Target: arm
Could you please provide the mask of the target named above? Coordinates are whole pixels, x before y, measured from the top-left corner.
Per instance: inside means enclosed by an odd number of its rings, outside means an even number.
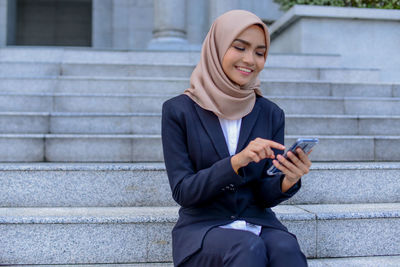
[[[255,185],[253,191],[260,204],[265,207],[272,207],[277,205],[293,196],[299,189],[301,185],[300,181],[294,186],[290,188],[286,188],[285,175],[277,174],[273,176],[267,176],[266,173],[267,169],[270,167],[269,164],[265,164],[262,175],[265,177],[261,177]],[[271,139],[275,142],[282,144],[284,144],[285,113],[282,111],[276,123],[276,127]],[[274,149],[274,157],[270,158],[274,160],[277,156],[278,158],[283,152],[283,150],[278,150]]]
[[[288,152],[288,157],[290,160],[285,159],[279,152],[276,157],[272,162],[276,167],[282,171],[282,174],[278,174],[272,177],[266,177],[261,179],[261,186],[257,189],[259,198],[261,199],[263,204],[267,207],[272,207],[293,196],[301,188],[301,177],[309,172],[311,162],[306,154],[299,148],[297,151],[298,157],[294,153]],[[277,130],[274,134],[272,139],[277,142],[282,143],[284,142],[284,126],[285,122],[284,117],[284,113],[282,112]],[[265,166],[264,175],[269,166]]]
[[[190,157],[196,155],[190,155],[188,151],[187,137],[186,139],[187,130],[183,114],[178,115],[174,106],[167,102],[163,105],[162,116],[162,138],[164,158],[168,176],[174,200],[180,205],[184,207],[199,205],[212,199],[220,194],[224,193],[225,187],[232,185],[236,186],[242,183],[242,178],[235,173],[230,163],[230,157],[218,161],[208,168],[196,171],[192,161]]]

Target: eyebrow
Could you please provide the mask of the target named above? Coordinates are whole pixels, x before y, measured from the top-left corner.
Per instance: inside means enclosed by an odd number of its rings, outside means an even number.
[[[252,46],[250,45],[252,44],[247,41],[240,39],[235,39],[233,42],[237,41],[249,46]],[[264,45],[259,45],[261,46],[257,46],[257,48],[262,48],[266,49],[267,47]]]

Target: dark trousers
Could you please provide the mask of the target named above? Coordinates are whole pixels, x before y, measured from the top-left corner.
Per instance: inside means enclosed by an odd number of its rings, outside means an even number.
[[[188,267],[268,267],[300,267],[307,266],[307,259],[301,251],[295,236],[284,231],[270,228],[263,228],[260,237],[248,231],[229,229],[225,229],[217,227],[210,230],[205,237],[202,249],[198,252],[190,257],[188,261],[179,266]]]

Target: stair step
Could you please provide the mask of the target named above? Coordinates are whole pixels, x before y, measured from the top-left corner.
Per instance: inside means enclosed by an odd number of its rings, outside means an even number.
[[[185,65],[158,65],[150,64],[148,65],[116,64],[62,64],[62,74],[65,76],[96,76],[127,77],[133,76],[146,77],[160,76],[163,77],[190,77],[195,65],[191,64]],[[333,68],[313,68],[309,67],[305,68],[283,67],[267,67],[259,74],[260,79],[276,79],[299,80],[326,80],[331,81],[338,80],[352,82],[377,82],[380,78],[379,70],[375,69],[355,69]]]
[[[162,161],[161,139],[159,135],[100,135],[48,134],[4,134],[0,136],[0,161],[7,162],[33,162],[42,161],[65,162],[125,162]]]
[[[0,112],[0,133],[10,133],[23,134],[30,133],[77,134],[161,134],[161,114],[153,113],[70,113],[56,112],[52,113],[42,112]],[[378,135],[382,133],[389,135],[400,135],[400,116],[364,116],[342,115],[294,115],[286,114],[286,129],[285,133],[289,135]]]
[[[3,76],[9,77],[44,76],[56,76],[61,75],[60,64],[58,63],[51,63],[29,62],[6,62],[0,61],[0,75]]]
[[[48,112],[52,111],[59,112],[93,112],[97,113],[101,112],[136,113],[161,113],[162,104],[174,95],[129,94],[64,94],[58,93],[54,94],[48,93],[25,94],[7,93],[0,93],[0,112]],[[352,115],[400,115],[400,98],[390,97],[383,98],[359,97],[328,97],[306,96],[287,96],[283,97],[273,96],[264,96],[279,105],[287,114]]]
[[[371,267],[373,266],[396,267],[400,266],[400,256],[374,256],[370,257],[356,257],[340,258],[336,258],[328,259],[330,258],[320,259],[309,259],[308,261],[309,267],[341,267],[345,266],[358,267]]]
[[[10,62],[23,62],[72,63],[105,63],[134,64],[143,63],[150,64],[154,63],[165,64],[172,62],[182,64],[197,64],[200,58],[200,51],[178,51],[180,52],[170,51],[123,51],[113,50],[113,51],[89,49],[64,48],[50,47],[52,48],[34,47],[29,48],[23,47],[4,47],[0,49],[0,60]],[[341,59],[340,55],[330,54],[299,54],[269,53],[266,65],[277,66],[324,67],[324,66],[339,67],[341,63]]]
[[[150,262],[146,262],[148,263],[130,263],[122,264],[118,263],[92,264],[67,264],[69,265],[61,264],[50,264],[46,265],[42,264],[36,265],[29,265],[29,267],[174,267],[172,262],[158,263]],[[20,264],[14,265],[3,265],[3,264],[0,266],[5,267],[28,267],[27,265],[18,265]]]
[[[291,135],[369,135],[380,135],[384,133],[387,135],[400,135],[400,116],[386,116],[360,115],[356,116],[352,115],[294,115],[286,114],[285,133]]]
[[[35,162],[40,161],[63,162],[144,162],[148,161],[155,162],[163,161],[160,135],[101,135],[95,134],[91,135],[75,134],[0,134],[0,162]],[[400,143],[400,136],[334,136],[321,135],[312,137],[319,137],[320,143],[314,150],[310,157],[313,161],[400,161],[400,151],[394,148],[399,147]],[[299,136],[292,136],[288,135],[285,139],[285,144],[292,144]]]
[[[3,62],[0,62],[0,70],[1,76],[10,77],[49,76],[93,76],[130,77],[134,76],[143,77],[184,77],[189,78],[196,64],[159,64],[155,63],[145,64],[134,64],[130,63],[124,64],[115,64],[109,63],[97,64],[75,63],[53,63],[21,62]],[[380,80],[380,73],[378,69],[333,68],[324,67],[320,68],[304,67],[300,68],[292,67],[269,67],[267,66],[264,71],[259,74],[260,79],[316,80],[322,80],[333,81],[338,80],[352,82],[376,82]]]
[[[113,207],[111,208],[0,208],[0,241],[3,248],[0,253],[3,264],[64,264],[160,262],[171,261],[171,241],[170,232],[177,219],[177,207],[152,207],[130,208]],[[307,257],[313,258],[388,255],[398,255],[400,251],[400,235],[400,203],[388,203],[386,204],[312,205],[288,206],[284,204],[274,208],[278,218],[297,236],[301,247]]]
[[[72,113],[54,112],[50,113],[44,112],[0,112],[0,133],[10,133],[23,134],[27,133],[80,134],[161,134],[161,114],[157,113]],[[387,135],[400,135],[400,116],[370,116],[338,115],[294,115],[286,114],[286,124],[285,133],[289,135],[379,135],[384,132]]]
[[[0,167],[0,207],[97,207],[172,206],[176,205],[172,198],[171,190],[163,163],[102,163],[14,163],[10,164],[2,163]],[[314,162],[311,168],[311,172],[302,178],[302,188],[294,197],[287,201],[288,204],[379,203],[400,202],[400,162],[394,162],[364,163],[360,162],[348,163],[326,163]]]
[[[396,267],[400,266],[400,256],[374,256],[370,257],[357,257],[337,258],[307,259],[309,267],[341,267],[345,266],[358,267],[385,266],[383,267]],[[169,263],[148,263],[114,264],[87,264],[67,265],[72,267],[173,267],[173,262]],[[35,267],[65,267],[66,265],[35,265]],[[22,266],[20,265],[1,265],[7,267],[11,267]]]
[[[86,77],[83,76],[68,77],[59,76],[51,78],[37,77],[23,77],[19,78],[5,77],[0,78],[0,88],[1,92],[18,93],[81,93],[86,94],[90,93],[149,94],[165,94],[172,95],[182,93],[189,85],[189,78],[167,77]],[[261,88],[264,95],[287,96],[344,96],[367,97],[400,97],[400,84],[374,83],[354,83],[332,82],[307,80],[290,81],[284,80],[261,80]]]

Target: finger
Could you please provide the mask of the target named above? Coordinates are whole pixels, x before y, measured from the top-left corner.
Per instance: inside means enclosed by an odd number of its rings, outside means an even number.
[[[257,163],[261,160],[258,155],[258,154],[252,151],[250,151],[249,156],[250,160],[253,161]]]
[[[273,159],[275,158],[275,154],[274,152],[269,145],[268,140],[266,140],[260,139],[255,142],[261,146],[262,146],[264,154],[263,152],[263,158],[269,158]]]
[[[275,154],[273,150],[268,146],[265,148],[266,156],[268,158],[274,159],[275,158]]]
[[[270,140],[266,140],[269,147],[274,148],[280,150],[285,150],[285,146],[281,144]]]
[[[280,162],[281,166],[282,165],[297,177],[301,177],[303,175],[301,169],[300,169],[295,165],[291,162],[283,157],[284,156],[278,155],[277,158]],[[290,151],[289,153],[291,153]],[[292,154],[293,156],[293,153]]]
[[[261,144],[266,145],[273,148],[281,150],[284,150],[285,148],[285,146],[281,144],[274,141],[261,138],[257,138],[252,141],[254,141]]]
[[[261,159],[263,159],[267,157],[266,153],[265,148],[262,144],[255,142],[254,142],[250,148],[251,151],[257,154],[257,156]]]
[[[303,160],[298,157],[302,157],[307,159],[307,157],[301,149],[299,149],[295,152],[299,153],[297,155],[291,152],[288,152],[288,157],[291,161],[297,168],[301,170],[302,174],[300,175],[302,176],[305,174],[309,173],[309,167],[310,167],[304,159]]]
[[[308,155],[311,151],[306,154],[304,152],[302,149],[298,149],[297,152],[299,159],[309,168],[312,164],[310,160],[309,159]]]
[[[282,171],[283,174],[290,179],[298,179],[298,177],[288,169],[284,166],[277,160],[273,160],[272,162],[275,167],[281,171]]]

